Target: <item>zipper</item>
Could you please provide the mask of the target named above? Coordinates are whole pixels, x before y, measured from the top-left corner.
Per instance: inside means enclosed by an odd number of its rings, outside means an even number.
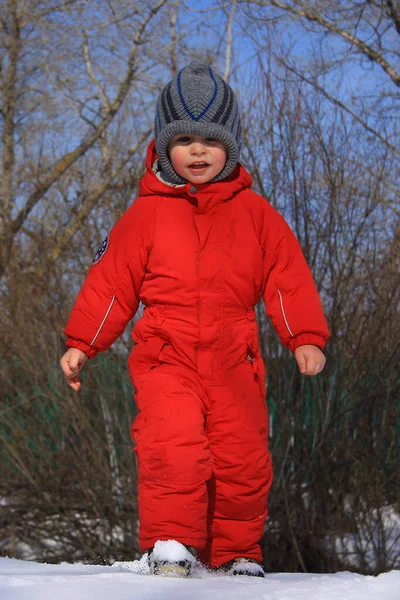
[[[97,338],[109,314],[115,300],[115,293],[112,298],[109,306],[101,323],[91,343],[90,342],[90,346],[94,346],[93,345]]]
[[[284,321],[288,331],[291,337],[294,337],[294,335],[291,330],[288,323],[285,312],[283,303],[283,299],[281,291],[278,289],[277,289],[279,296],[281,309]]]

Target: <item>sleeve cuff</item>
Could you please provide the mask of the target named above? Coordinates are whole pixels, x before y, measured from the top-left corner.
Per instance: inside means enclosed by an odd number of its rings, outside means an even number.
[[[299,347],[303,345],[313,345],[318,347],[322,351],[326,344],[327,338],[317,334],[309,333],[302,333],[290,338],[288,345],[289,349],[293,352]]]
[[[94,358],[98,353],[98,351],[91,346],[82,341],[78,340],[76,340],[73,338],[68,338],[66,341],[66,346],[76,348],[80,350],[85,353],[88,357],[90,359]]]

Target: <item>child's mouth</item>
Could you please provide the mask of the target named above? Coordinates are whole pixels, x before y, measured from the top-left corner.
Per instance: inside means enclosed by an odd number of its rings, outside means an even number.
[[[208,165],[208,163],[204,162],[198,162],[194,163],[191,163],[189,166],[190,169],[198,169],[198,170],[206,168]]]

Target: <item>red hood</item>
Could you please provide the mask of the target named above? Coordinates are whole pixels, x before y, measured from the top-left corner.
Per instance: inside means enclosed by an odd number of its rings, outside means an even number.
[[[234,195],[245,188],[250,188],[252,183],[252,178],[242,165],[239,162],[230,176],[219,182],[200,184],[196,185],[197,190],[196,194],[218,196],[219,201],[229,200]],[[146,171],[140,182],[139,196],[157,195],[168,196],[186,196],[189,189],[193,184],[188,182],[185,186],[174,187],[160,181],[153,171],[153,165],[157,157],[154,139],[149,145],[146,160]]]

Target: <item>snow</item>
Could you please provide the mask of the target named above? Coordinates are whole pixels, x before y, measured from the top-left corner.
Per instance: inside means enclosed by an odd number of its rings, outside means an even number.
[[[356,570],[362,568],[363,563],[378,570],[380,566],[380,559],[384,558],[384,564],[396,569],[400,563],[400,514],[393,506],[385,505],[377,509],[369,510],[365,506],[356,519],[357,527],[355,532],[343,535],[335,540],[335,553],[344,560]]]
[[[398,600],[400,596],[400,571],[393,571],[374,577],[347,572],[332,574],[296,574],[280,573],[268,574],[265,579],[211,574],[201,567],[197,567],[192,579],[177,579],[152,576],[148,574],[146,555],[139,561],[115,563],[111,566],[96,566],[80,564],[69,564],[51,565],[0,557],[0,600],[188,600],[211,600],[313,600]]]

